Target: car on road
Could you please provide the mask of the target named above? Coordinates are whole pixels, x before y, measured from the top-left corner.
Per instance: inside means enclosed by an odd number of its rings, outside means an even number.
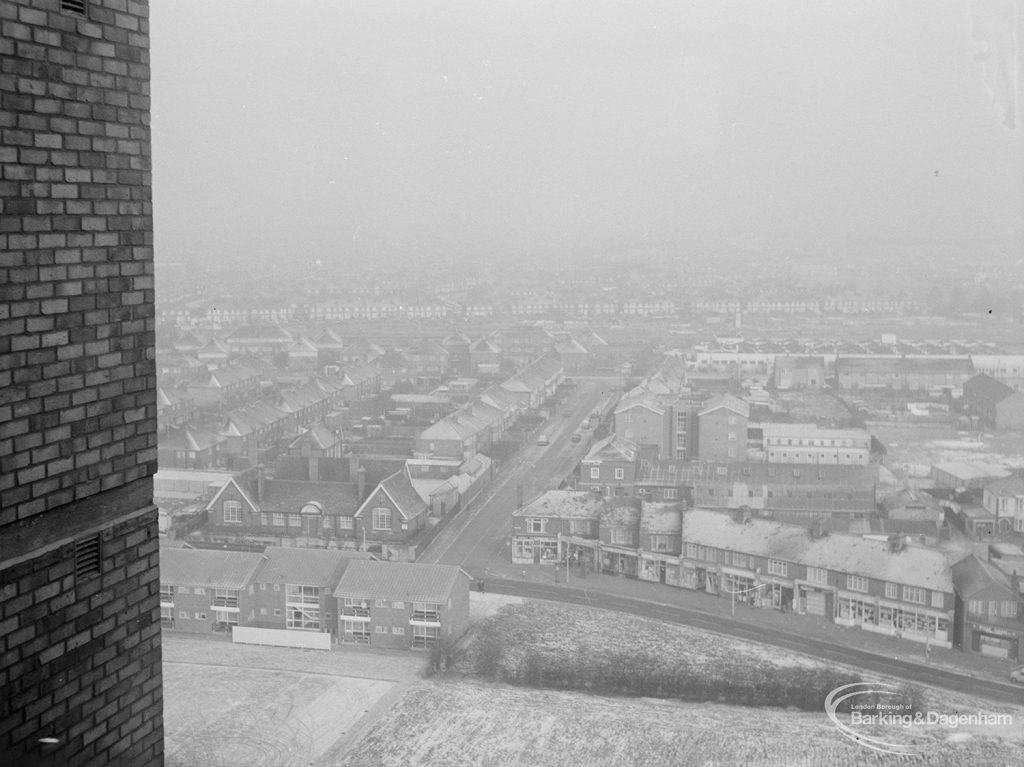
[[[1021,666],[1011,671],[1009,676],[1011,681],[1015,682],[1019,684],[1024,684],[1024,666]]]
[[[571,442],[575,443],[579,443],[582,439],[582,437],[578,432],[573,434],[571,438]]]
[[[550,443],[546,435],[542,434],[538,438],[536,442],[537,446],[546,446],[550,444]]]

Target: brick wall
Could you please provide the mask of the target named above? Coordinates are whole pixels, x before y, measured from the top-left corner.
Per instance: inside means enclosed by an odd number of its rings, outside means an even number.
[[[60,10],[60,0],[15,0],[0,5],[0,341],[0,526],[152,474],[156,464],[156,425],[149,105],[148,4],[131,0],[89,0],[85,18]]]
[[[10,764],[108,765],[112,764],[157,765],[162,763],[162,727],[157,515],[154,508],[93,533],[101,538],[100,573],[87,576],[76,576],[76,545],[73,540],[0,572],[2,603],[0,642],[3,652],[0,673],[0,754],[13,759]],[[40,745],[39,738],[52,734],[61,741],[55,746]]]
[[[162,715],[157,528],[151,477],[156,468],[156,421],[149,111],[148,4],[131,0],[85,0],[83,14],[62,10],[62,0],[5,0],[0,3],[0,762],[21,765],[162,765]]]

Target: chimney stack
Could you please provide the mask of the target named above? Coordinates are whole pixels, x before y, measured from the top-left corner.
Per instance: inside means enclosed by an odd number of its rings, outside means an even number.
[[[257,465],[257,502],[262,502],[264,497],[265,485],[265,470],[263,465]]]
[[[365,498],[365,477],[366,471],[364,467],[359,466],[356,473],[357,477],[357,499],[360,504]]]

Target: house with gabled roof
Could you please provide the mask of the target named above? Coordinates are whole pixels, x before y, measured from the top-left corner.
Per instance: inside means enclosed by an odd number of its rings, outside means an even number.
[[[485,337],[474,342],[469,349],[470,373],[475,375],[496,376],[499,372],[501,360],[501,348],[493,339]]]
[[[378,484],[358,508],[354,514],[360,546],[380,547],[382,558],[401,557],[405,551],[405,545],[428,526],[429,508],[414,487],[407,465],[393,473]]]
[[[995,516],[995,533],[1001,535],[1011,532],[1024,532],[1024,477],[1020,474],[1016,474],[985,484],[983,490],[983,505],[985,509]]]
[[[214,631],[230,631],[231,626],[239,625],[241,615],[251,610],[249,588],[262,561],[262,555],[258,553],[169,547],[162,547],[160,553],[160,582],[161,624],[164,629],[194,633],[208,633]]]
[[[607,497],[622,497],[634,495],[634,488],[637,466],[637,445],[615,433],[594,444],[580,463],[578,489],[594,492]]]
[[[518,564],[552,564],[565,559],[565,545],[578,557],[575,561],[586,562],[593,568],[599,535],[599,521],[604,499],[590,492],[560,489],[547,491],[512,514],[512,562]]]
[[[324,327],[312,340],[317,349],[320,356],[320,361],[325,364],[339,361],[345,345],[344,339],[337,331],[330,327]]]
[[[240,365],[226,365],[202,374],[187,385],[188,394],[193,398],[198,408],[208,410],[223,410],[242,404],[259,389],[259,376],[253,369]]]
[[[709,398],[698,411],[698,453],[701,460],[708,461],[742,461],[746,459],[746,447],[749,406],[746,402],[730,394],[721,394]]]
[[[461,567],[449,565],[397,562],[360,561],[350,562],[334,591],[338,615],[338,636],[342,644],[361,644],[375,647],[425,650],[442,641],[456,642],[469,625],[469,585],[471,578]]]
[[[956,633],[961,649],[1016,661],[1024,657],[1024,596],[1022,592],[1022,574],[1007,573],[972,553],[952,566],[952,575],[956,596]]]
[[[221,465],[221,446],[227,441],[223,436],[198,427],[191,426],[167,427],[161,435],[158,444],[158,461],[160,466],[166,468],[195,469],[205,469]]]
[[[345,482],[269,479],[261,466],[231,477],[205,505],[206,524],[191,537],[210,542],[245,542],[267,545],[287,545],[304,548],[356,548],[358,541],[354,515],[359,505],[361,486],[357,480]]]
[[[639,549],[640,541],[641,500],[637,498],[609,498],[604,501],[599,517],[600,557],[600,567],[603,572],[633,577],[637,577],[639,571],[640,553]]]
[[[303,335],[289,343],[285,350],[288,357],[288,369],[293,370],[316,370],[319,364],[319,351],[315,344]]]
[[[273,546],[266,548],[250,585],[251,597],[248,601],[249,610],[243,619],[244,625],[262,628],[330,633],[336,634],[338,626],[336,615],[337,602],[333,593],[347,567],[353,562],[374,559],[369,553],[351,550],[306,549]]]

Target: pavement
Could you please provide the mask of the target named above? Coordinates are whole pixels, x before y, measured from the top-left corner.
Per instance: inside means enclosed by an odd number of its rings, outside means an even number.
[[[813,616],[799,615],[768,608],[753,608],[737,603],[733,617],[731,600],[724,597],[620,576],[589,573],[584,579],[571,573],[568,586],[564,582],[564,568],[559,568],[557,584],[553,565],[517,565],[497,564],[471,574],[484,579],[486,591],[530,598],[549,599],[629,612],[723,633],[928,684],[1024,705],[1024,686],[1009,683],[1008,674],[1016,663],[983,655],[932,646],[926,656],[924,643],[865,631],[855,627],[843,627]]]

